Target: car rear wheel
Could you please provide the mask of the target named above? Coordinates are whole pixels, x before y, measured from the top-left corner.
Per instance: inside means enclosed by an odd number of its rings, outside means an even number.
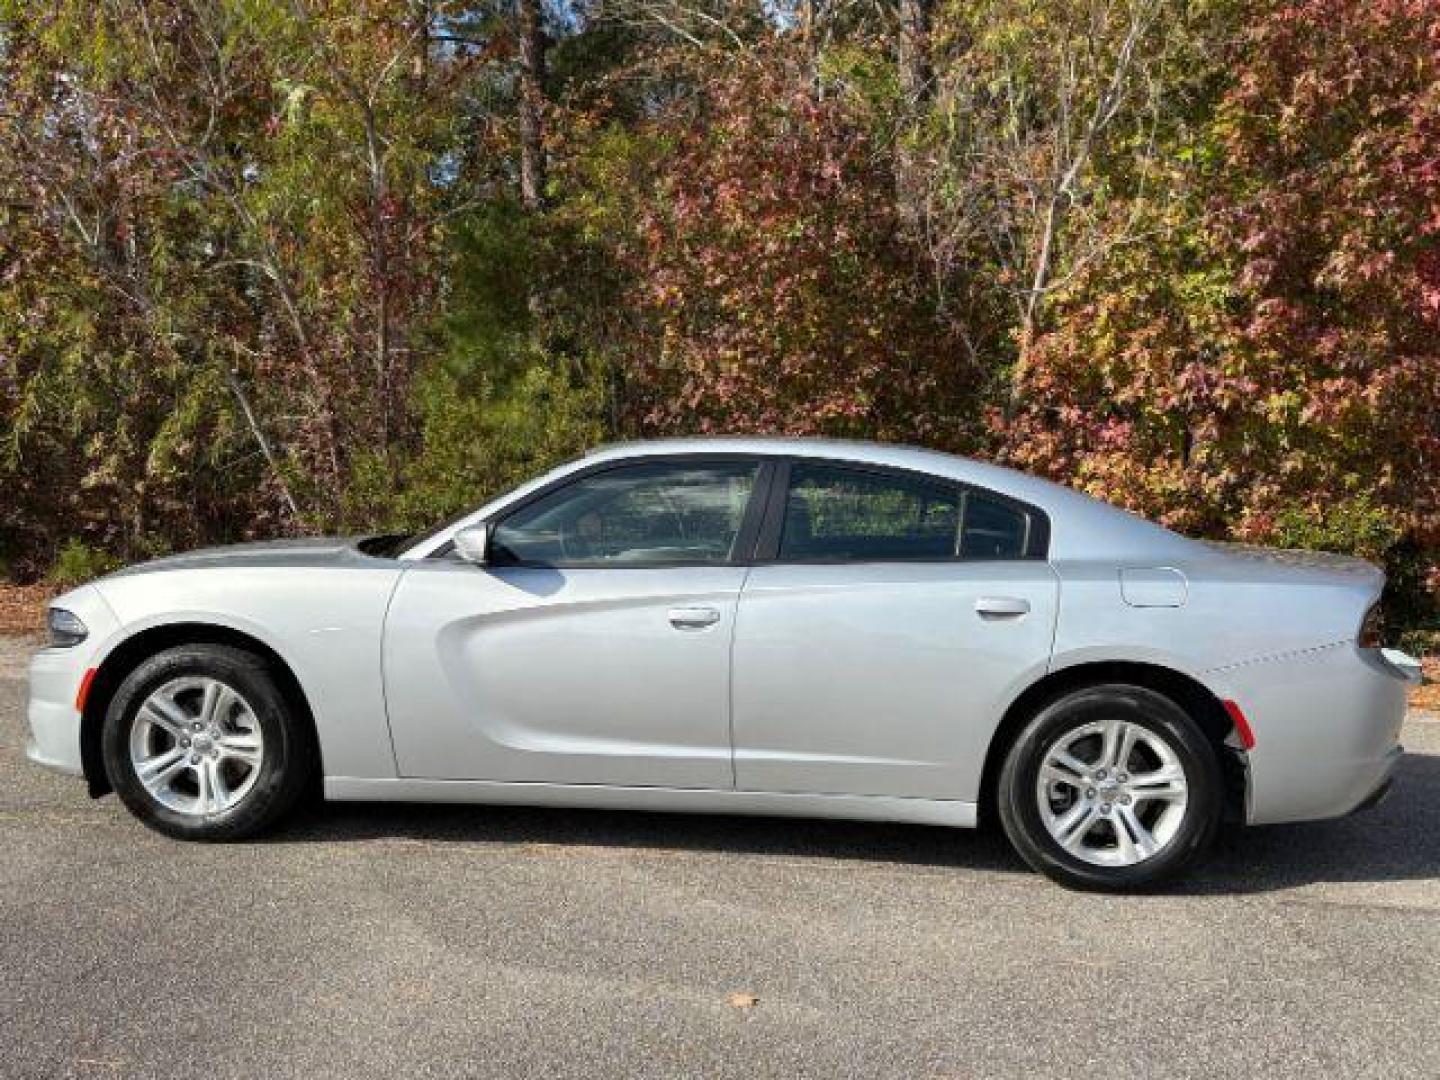
[[[1048,704],[1025,726],[1006,756],[998,787],[1000,818],[1011,841],[1029,865],[1070,887],[1118,891],[1144,889],[1182,871],[1208,847],[1219,823],[1222,805],[1221,776],[1214,749],[1183,709],[1162,694],[1138,686],[1112,684],[1076,690]]]
[[[253,836],[277,822],[304,793],[314,768],[313,742],[305,725],[285,699],[263,658],[226,646],[204,644],[171,648],[144,661],[122,683],[107,709],[103,735],[104,758],[112,785],[128,809],[146,825],[174,838],[228,841]]]

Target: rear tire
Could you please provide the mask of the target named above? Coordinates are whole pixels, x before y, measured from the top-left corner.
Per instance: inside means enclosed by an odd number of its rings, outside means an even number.
[[[1191,867],[1212,842],[1220,821],[1223,801],[1221,772],[1213,747],[1184,710],[1167,697],[1146,688],[1125,684],[1107,684],[1076,690],[1049,703],[1026,725],[1007,753],[998,784],[998,812],[1008,838],[1029,865],[1067,887],[1103,891],[1133,891],[1147,889]]]
[[[142,662],[121,684],[107,710],[102,733],[103,757],[111,784],[126,808],[148,827],[173,838],[212,841],[238,840],[255,836],[277,823],[305,793],[316,770],[317,755],[309,727],[285,699],[264,659],[230,646],[199,644],[170,648]]]

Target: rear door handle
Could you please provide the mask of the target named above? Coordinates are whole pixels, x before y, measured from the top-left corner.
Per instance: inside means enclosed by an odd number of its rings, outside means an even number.
[[[975,601],[975,611],[983,618],[1010,618],[1022,616],[1029,613],[1031,609],[1029,601],[1022,598],[1008,597],[982,596]]]
[[[668,615],[669,622],[677,629],[688,630],[699,630],[716,624],[721,618],[719,610],[711,607],[677,607],[669,610]]]

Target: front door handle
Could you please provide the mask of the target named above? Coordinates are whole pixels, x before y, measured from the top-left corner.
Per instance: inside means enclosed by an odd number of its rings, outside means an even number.
[[[982,596],[975,601],[975,611],[983,618],[1010,618],[1019,617],[1029,613],[1031,609],[1029,601],[1022,598],[1012,597]]]
[[[710,607],[677,607],[669,610],[668,615],[669,622],[677,629],[688,630],[699,630],[716,624],[721,619],[720,610]]]

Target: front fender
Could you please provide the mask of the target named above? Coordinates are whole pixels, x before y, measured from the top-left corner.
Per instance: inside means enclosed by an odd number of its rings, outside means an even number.
[[[290,670],[310,706],[327,774],[386,778],[396,776],[381,675],[385,610],[399,570],[258,567],[254,568],[192,568],[105,579],[97,585],[122,625],[99,653],[101,660],[135,639],[187,626],[216,628],[251,639],[276,655]]]

